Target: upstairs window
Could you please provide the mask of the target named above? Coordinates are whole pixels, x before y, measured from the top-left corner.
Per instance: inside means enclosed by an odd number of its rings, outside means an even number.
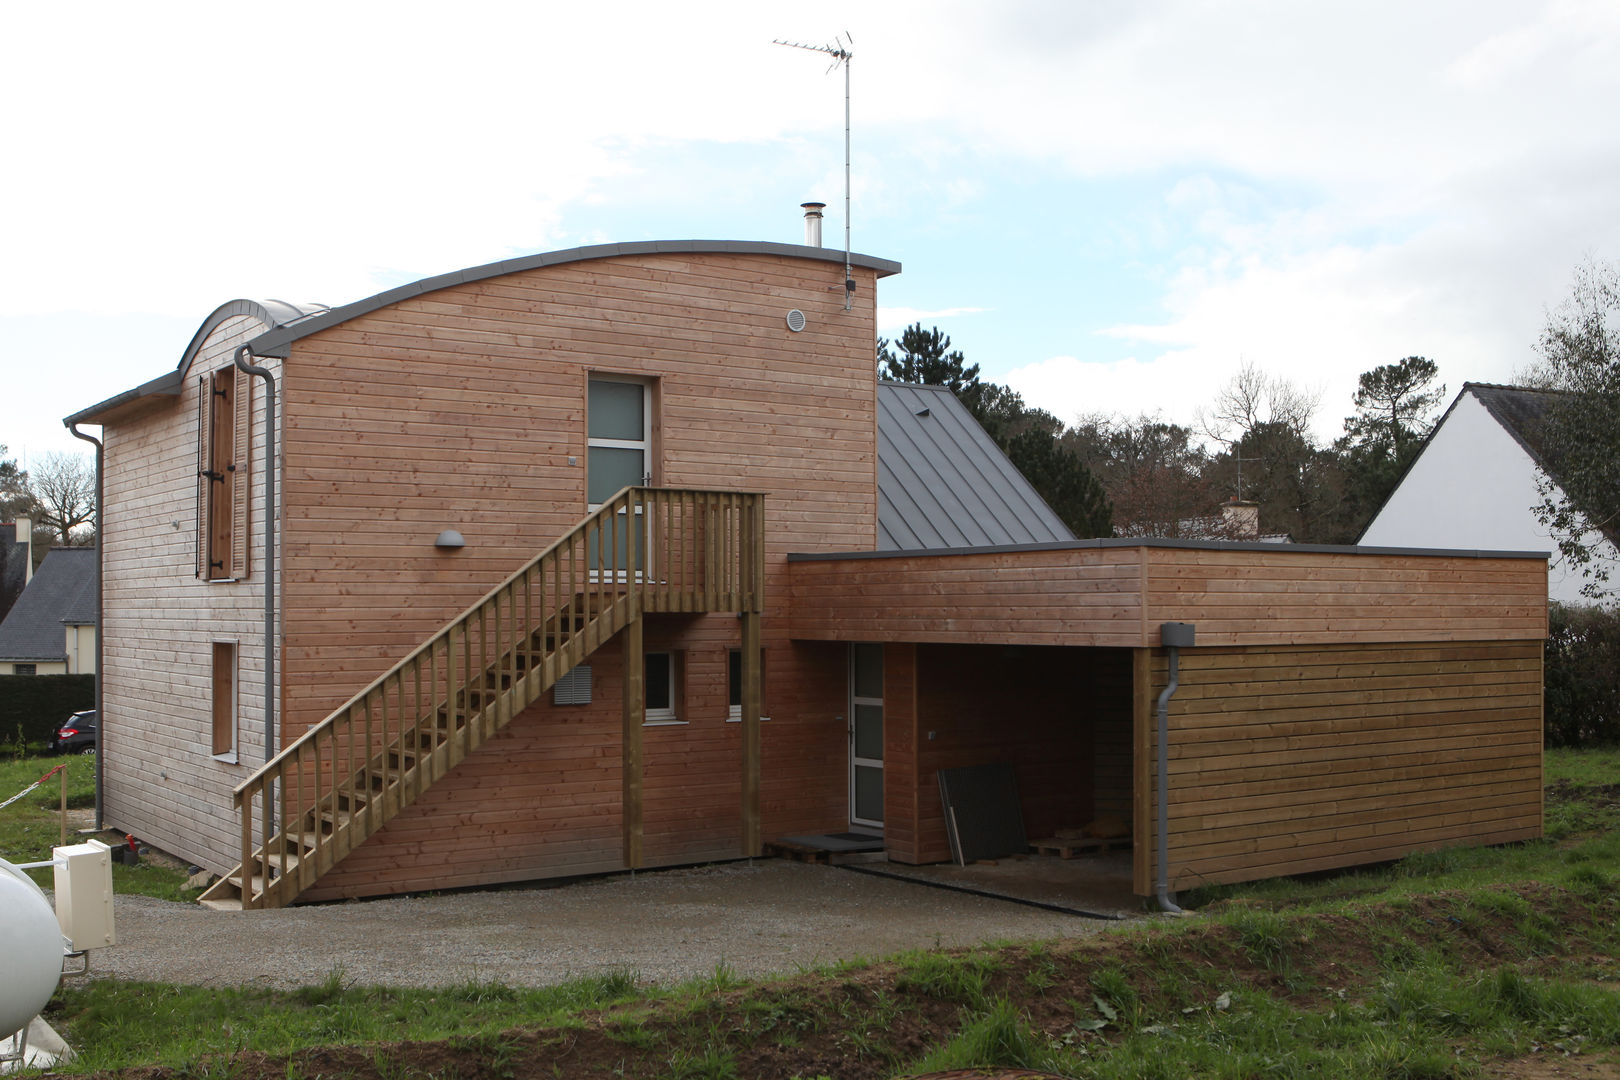
[[[599,506],[624,487],[651,483],[651,387],[647,383],[593,376],[588,381],[587,420],[587,500],[591,509]]]
[[[249,573],[250,482],[252,419],[252,379],[242,375],[232,366],[198,376],[197,575],[206,581],[244,579]]]

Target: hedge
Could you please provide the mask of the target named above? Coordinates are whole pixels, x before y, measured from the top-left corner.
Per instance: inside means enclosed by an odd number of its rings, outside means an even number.
[[[0,745],[14,745],[18,742],[42,748],[54,732],[71,713],[95,707],[95,676],[86,674],[66,675],[0,675]]]
[[[1551,747],[1570,747],[1620,743],[1620,609],[1553,604],[1550,608],[1549,633],[1545,655],[1545,743]]]

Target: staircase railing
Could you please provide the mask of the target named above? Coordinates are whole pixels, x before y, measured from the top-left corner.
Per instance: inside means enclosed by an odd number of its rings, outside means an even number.
[[[290,902],[603,643],[644,612],[760,611],[762,600],[763,550],[762,496],[755,494],[632,486],[619,493],[292,743],[236,788],[233,801],[240,814],[242,862],[220,885],[239,888],[242,908],[277,907]]]

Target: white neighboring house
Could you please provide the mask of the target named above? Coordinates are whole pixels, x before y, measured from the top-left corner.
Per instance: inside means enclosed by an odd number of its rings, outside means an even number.
[[[1541,501],[1537,479],[1558,482],[1556,465],[1549,466],[1543,448],[1541,420],[1558,393],[1484,383],[1465,383],[1422,449],[1358,540],[1359,545],[1551,552],[1548,573],[1550,599],[1563,603],[1594,603],[1580,592],[1587,579],[1560,555],[1548,529],[1538,520],[1534,509]],[[1611,536],[1593,533],[1585,538],[1607,565],[1611,576],[1601,603],[1620,601],[1620,552]]]

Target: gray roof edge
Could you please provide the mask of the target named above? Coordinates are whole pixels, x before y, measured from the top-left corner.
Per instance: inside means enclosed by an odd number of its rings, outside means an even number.
[[[80,423],[97,423],[94,417],[126,403],[150,396],[163,396],[176,397],[180,394],[183,381],[182,373],[177,369],[68,416],[64,418],[64,424],[70,426]]]
[[[1467,558],[1503,558],[1548,560],[1551,553],[1541,551],[1481,550],[1315,544],[1282,544],[1247,541],[1221,541],[1163,538],[1099,538],[1095,539],[964,548],[798,553],[788,553],[788,562],[801,562],[897,558],[917,556],[941,556],[1141,547],[1145,548],[1264,552],[1269,553],[1376,555]]]
[[[174,370],[64,418],[64,425],[93,422],[92,417],[116,407],[149,396],[179,396],[185,373],[214,330],[227,320],[241,316],[249,316],[272,328],[300,321],[327,310],[326,305],[314,304],[300,305],[274,299],[259,301],[238,298],[222,304],[206,317],[189,342]]]
[[[406,299],[458,284],[469,283],[532,269],[595,259],[656,254],[748,254],[785,256],[841,264],[846,256],[842,250],[760,241],[685,240],[681,241],[648,241],[590,245],[493,262],[415,281],[271,330],[249,341],[256,354],[286,358],[290,344],[301,338]],[[901,272],[901,263],[858,253],[849,253],[850,264],[874,271],[880,278]]]

